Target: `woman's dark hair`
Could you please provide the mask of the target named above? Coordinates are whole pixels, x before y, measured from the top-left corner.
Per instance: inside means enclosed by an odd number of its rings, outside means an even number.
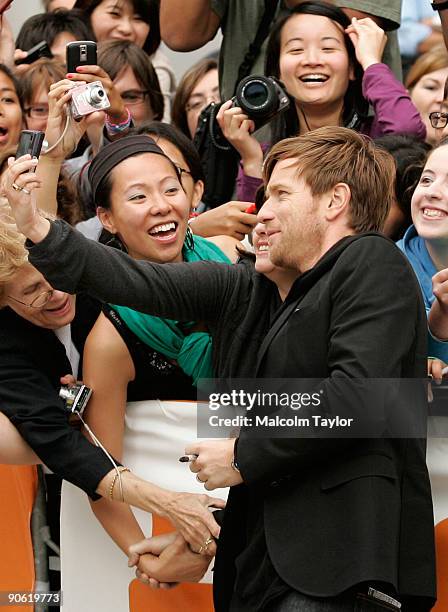
[[[67,32],[73,35],[76,40],[94,40],[92,31],[87,23],[83,19],[82,12],[75,10],[61,10],[54,12],[43,13],[32,16],[23,23],[16,40],[16,47],[24,51],[27,51],[41,41],[46,41],[50,48],[53,44],[55,39],[59,34]]]
[[[389,134],[375,139],[375,145],[387,150],[393,156],[396,167],[395,195],[396,201],[405,218],[399,233],[393,238],[398,240],[412,223],[411,210],[411,202],[413,193],[419,180],[426,162],[428,155],[431,150],[431,146],[415,136],[403,134]]]
[[[188,168],[195,183],[200,180],[204,182],[205,178],[199,155],[192,141],[175,126],[164,123],[153,121],[147,121],[130,131],[131,134],[146,134],[152,136],[157,143],[157,137],[163,138],[171,143],[178,148],[188,165]]]
[[[172,118],[172,123],[190,138],[190,133],[187,120],[186,105],[197,83],[210,71],[218,69],[218,61],[214,58],[204,58],[192,66],[183,76],[177,88],[173,101],[171,114]]]
[[[350,20],[341,9],[323,0],[308,0],[294,7],[289,14],[275,24],[268,39],[266,53],[265,76],[273,76],[280,80],[280,66],[281,34],[284,26],[288,20],[298,14],[316,15],[326,17],[343,27],[345,43],[349,58],[350,65],[353,67],[355,80],[350,81],[344,100],[343,122],[345,127],[358,128],[359,120],[367,115],[368,105],[362,94],[362,80],[363,70],[356,58],[354,46],[345,31],[350,24]],[[272,140],[273,144],[284,138],[299,134],[299,118],[297,114],[294,98],[289,95],[291,104],[289,109],[275,118],[271,123]]]
[[[82,212],[81,203],[76,189],[72,181],[62,169],[59,175],[57,186],[57,216],[73,226],[84,219],[84,216]]]
[[[148,96],[153,114],[154,120],[161,120],[164,112],[164,100],[157,75],[151,61],[146,53],[133,42],[116,40],[102,43],[98,47],[98,63],[108,74],[113,81],[123,68],[130,67],[134,73],[137,80],[145,91],[148,91]]]
[[[143,46],[144,51],[149,55],[153,55],[160,45],[161,41],[159,19],[159,0],[116,0],[116,5],[119,6],[128,1],[132,4],[134,12],[140,16],[144,22],[150,26],[150,30],[147,38]],[[91,26],[90,17],[93,12],[104,0],[77,0],[74,7],[81,10]]]
[[[65,66],[56,60],[46,58],[42,58],[33,62],[21,77],[20,84],[23,103],[25,108],[31,104],[36,91],[43,86],[49,91],[50,86],[54,83],[59,81],[65,78],[66,71]]]

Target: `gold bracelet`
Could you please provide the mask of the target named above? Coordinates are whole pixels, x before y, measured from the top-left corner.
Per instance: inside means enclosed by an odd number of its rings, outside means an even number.
[[[119,466],[114,476],[109,489],[109,495],[112,500],[114,499],[113,496],[113,492],[116,481],[120,474],[124,472],[128,472],[132,471],[128,468],[123,466]],[[122,494],[122,500],[120,501],[124,501],[124,497]]]

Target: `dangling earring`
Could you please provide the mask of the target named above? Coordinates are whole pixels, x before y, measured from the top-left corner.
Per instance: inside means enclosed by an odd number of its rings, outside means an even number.
[[[107,230],[103,229],[100,236],[99,241],[100,242],[108,246],[115,248],[124,252],[128,253],[127,249],[121,240],[118,235],[112,233]]]
[[[194,250],[195,246],[194,240],[193,233],[189,225],[188,224],[186,231],[185,239],[184,242],[184,246],[189,250]]]

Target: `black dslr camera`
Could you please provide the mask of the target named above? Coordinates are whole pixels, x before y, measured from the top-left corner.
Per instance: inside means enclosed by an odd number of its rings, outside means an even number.
[[[255,130],[257,130],[267,123],[276,115],[286,110],[290,104],[288,96],[277,79],[271,76],[264,76],[250,75],[241,80],[237,87],[235,95],[232,99],[234,107],[239,106],[243,111],[255,124]]]
[[[221,104],[210,103],[202,112],[199,118],[197,131],[194,137],[194,143],[199,154],[204,171],[206,188],[202,200],[208,210],[231,200],[237,175],[239,155],[223,135],[216,119]],[[270,121],[273,117],[287,109],[290,103],[288,96],[278,81],[273,77],[250,75],[240,81],[237,87],[235,96],[231,99],[234,107],[238,106],[254,122],[256,130]]]

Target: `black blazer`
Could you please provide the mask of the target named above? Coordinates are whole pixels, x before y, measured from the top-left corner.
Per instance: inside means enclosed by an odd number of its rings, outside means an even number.
[[[245,484],[231,490],[222,528],[215,567],[215,606],[218,611],[228,610],[234,579],[234,560],[241,553],[245,535],[244,520],[252,488],[263,491],[265,536],[270,559],[280,578],[294,589],[310,595],[332,596],[362,581],[382,581],[392,584],[403,598],[415,596],[435,598],[433,520],[430,486],[425,461],[425,441],[421,439],[308,439],[254,438],[249,430],[242,430],[238,441],[237,459]],[[408,262],[391,242],[378,235],[345,239],[332,248],[316,266],[297,281],[264,341],[258,356],[256,377],[325,379],[323,387],[330,400],[335,375],[357,378],[425,378],[427,323],[419,286]]]
[[[70,425],[61,400],[58,395],[60,384],[60,377],[72,371],[63,345],[52,330],[41,328],[25,320],[6,306],[0,313],[0,410],[10,419],[33,450],[52,471],[81,488],[93,497],[97,497],[95,491],[99,481],[111,470],[111,464],[100,449],[88,442],[84,435]],[[76,317],[71,325],[72,339],[81,357],[86,337],[98,315],[100,307],[86,296],[77,296]]]

